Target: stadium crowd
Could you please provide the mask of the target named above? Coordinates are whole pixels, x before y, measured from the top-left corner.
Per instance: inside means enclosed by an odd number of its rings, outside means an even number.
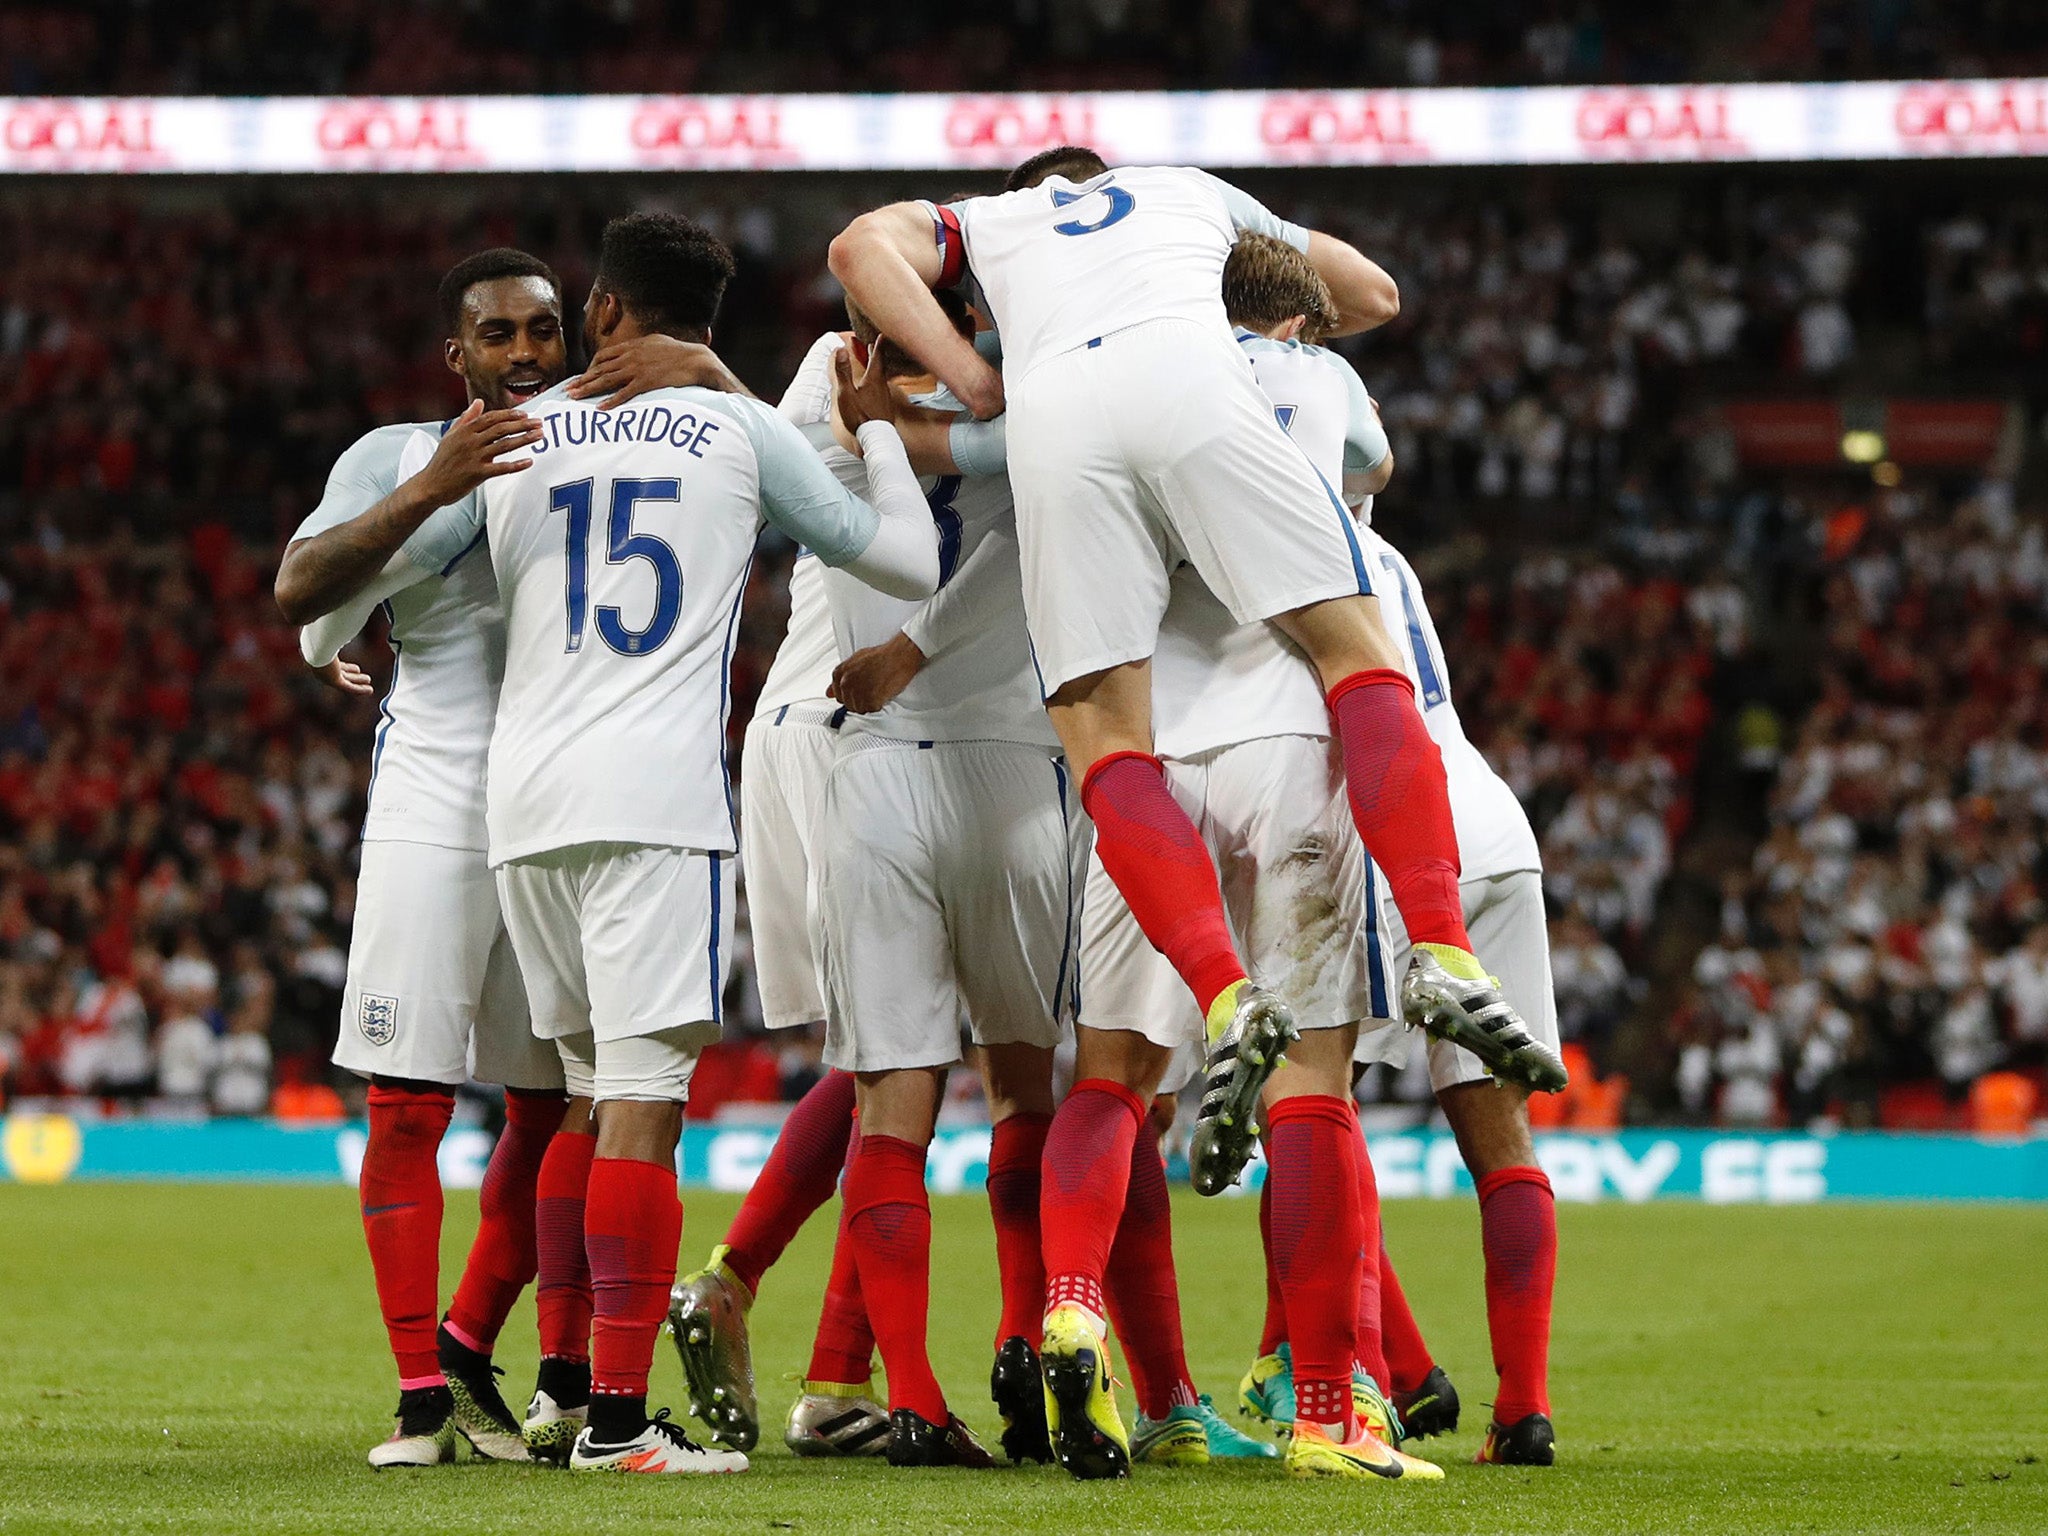
[[[1855,1123],[1947,1122],[1946,1112],[1999,1067],[2039,1068],[2048,1058],[2048,720],[2048,530],[2037,508],[2022,514],[2007,483],[1991,482],[1961,501],[1902,488],[1838,513],[1827,528],[1819,625],[1819,698],[1793,731],[1769,797],[1770,832],[1725,886],[1718,935],[1697,957],[1693,993],[1674,1024],[1678,1096],[1688,1111],[1742,1124],[1841,1116]],[[1941,1100],[1912,1089],[1928,1079],[1941,1085]]]
[[[1928,0],[1722,0],[1676,13],[1602,0],[1529,5],[1497,0],[1433,10],[1402,0],[1147,0],[1020,0],[963,9],[927,3],[833,8],[793,0],[736,7],[721,0],[523,0],[491,7],[451,0],[402,7],[257,0],[210,6],[203,28],[172,0],[95,0],[73,5],[13,1],[0,7],[0,89],[19,94],[94,92],[258,94],[619,91],[910,90],[1512,84],[2028,73],[2048,57],[2048,28],[2027,5],[1936,6]]]
[[[277,1086],[326,1085],[374,712],[320,689],[303,670],[268,598],[271,564],[341,447],[374,422],[440,417],[455,397],[435,350],[430,277],[475,245],[512,241],[556,256],[573,294],[612,189],[526,183],[530,197],[454,182],[440,212],[401,211],[386,192],[251,191],[202,211],[160,193],[14,194],[0,211],[0,909],[0,1080],[9,1094],[84,1094],[249,1110]],[[1805,598],[1801,565],[1838,537],[1829,492],[1796,499],[1747,482],[1698,412],[1711,388],[1829,388],[1876,338],[1924,331],[1936,363],[2039,350],[2043,243],[2020,207],[1932,215],[1904,252],[1874,240],[1832,189],[1784,182],[1690,208],[1669,228],[1555,185],[1462,202],[1380,199],[1368,217],[1271,200],[1382,255],[1403,286],[1405,312],[1352,358],[1384,406],[1400,473],[1378,514],[1390,537],[1421,555],[1468,727],[1530,807],[1544,841],[1563,1032],[1599,1061],[1641,1002],[1663,887],[1696,814],[1696,775],[1729,692],[1716,681],[1774,643]],[[1917,492],[1899,492],[1827,571],[1830,684],[1790,750],[1772,807],[1804,833],[1774,833],[1674,1027],[1675,1103],[1740,1119],[1880,1096],[1888,1083],[1935,1073],[1958,1086],[2005,1058],[2016,993],[2030,924],[1942,902],[1947,877],[1905,868],[1868,812],[1846,872],[1826,863],[1810,920],[1772,896],[1813,876],[1809,807],[1852,792],[1810,766],[1883,735],[1892,626],[1851,647],[1845,626],[1879,600],[1928,606],[1962,579],[1924,572],[1989,565],[2014,581],[2039,537],[1996,496],[1974,502],[1968,542],[1943,544]],[[776,388],[838,300],[796,212],[732,183],[712,183],[706,206],[742,257],[719,344],[758,388]],[[1973,933],[1982,985],[1939,990],[1823,974],[1835,881],[1852,876],[1936,947]],[[800,1092],[817,1072],[815,1041],[769,1048],[746,1034],[700,1076],[699,1106]],[[789,550],[758,565],[735,666],[734,744],[784,623]],[[1819,1077],[1792,1065],[1810,1034],[1840,1033],[1863,985],[1885,990],[1884,1048],[1838,1042]],[[1821,1020],[1757,1027],[1771,989]],[[1917,728],[1946,741],[1962,704],[1922,690],[1945,723]],[[1559,509],[1569,509],[1590,550],[1558,553]],[[1983,846],[2024,866],[2005,813]],[[2025,731],[1986,761],[2030,761]],[[757,1016],[743,964],[733,1016]],[[1947,833],[1922,853],[1953,858]]]

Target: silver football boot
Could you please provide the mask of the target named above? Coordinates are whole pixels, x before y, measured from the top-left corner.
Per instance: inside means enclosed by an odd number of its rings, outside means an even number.
[[[673,1289],[668,1321],[687,1380],[691,1412],[704,1422],[714,1439],[738,1451],[752,1451],[759,1439],[758,1405],[747,1321],[753,1298],[745,1286],[723,1263],[727,1247],[719,1245],[705,1268],[684,1277]]]
[[[804,1381],[802,1393],[791,1407],[782,1437],[787,1447],[801,1457],[878,1457],[885,1454],[891,1437],[891,1420],[887,1407],[872,1397],[872,1381],[852,1388],[842,1387],[820,1390],[828,1384]]]
[[[1204,1087],[1188,1153],[1192,1182],[1197,1192],[1210,1197],[1234,1185],[1251,1156],[1261,1130],[1257,1118],[1262,1090],[1281,1062],[1286,1047],[1300,1038],[1289,1007],[1278,996],[1247,981],[1239,984],[1233,1015],[1224,1030],[1210,1041],[1206,1054]]]
[[[1543,1092],[1560,1092],[1568,1083],[1568,1072],[1556,1051],[1533,1038],[1519,1014],[1500,992],[1496,979],[1481,972],[1475,976],[1455,974],[1446,964],[1478,970],[1477,961],[1463,951],[1439,945],[1417,944],[1401,988],[1404,1017],[1409,1025],[1470,1051],[1496,1080]]]

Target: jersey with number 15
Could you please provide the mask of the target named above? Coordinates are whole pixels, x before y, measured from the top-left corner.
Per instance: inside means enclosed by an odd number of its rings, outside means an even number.
[[[480,495],[506,623],[506,666],[488,764],[487,813],[492,864],[578,844],[610,841],[731,852],[736,839],[726,755],[730,663],[747,576],[764,517],[834,565],[860,556],[876,534],[878,512],[835,482],[797,430],[770,407],[749,398],[692,388],[655,390],[612,412],[552,391],[525,407],[545,431],[529,469],[487,482]]]

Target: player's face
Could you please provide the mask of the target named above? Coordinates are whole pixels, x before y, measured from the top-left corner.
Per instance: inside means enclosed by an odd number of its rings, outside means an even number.
[[[457,334],[448,344],[448,365],[463,376],[471,395],[493,410],[522,405],[564,378],[568,370],[560,301],[544,279],[529,276],[497,279],[474,284],[465,295]]]

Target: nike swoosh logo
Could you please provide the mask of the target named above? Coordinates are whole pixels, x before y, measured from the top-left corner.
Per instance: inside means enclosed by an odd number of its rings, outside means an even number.
[[[374,1207],[364,1206],[361,1213],[365,1218],[401,1210],[414,1208],[418,1202],[401,1202]]]

